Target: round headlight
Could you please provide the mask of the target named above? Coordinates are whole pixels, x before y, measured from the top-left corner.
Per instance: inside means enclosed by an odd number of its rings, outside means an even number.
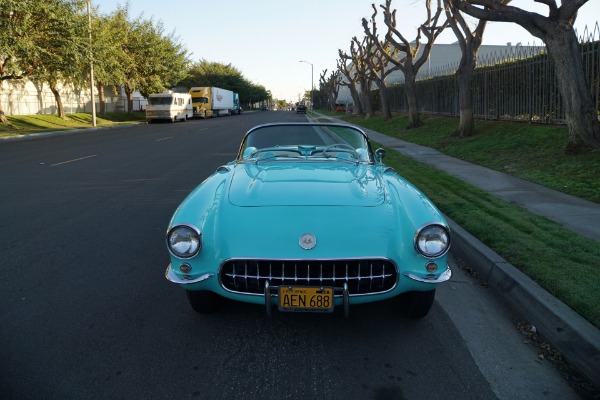
[[[196,228],[185,225],[180,225],[172,228],[167,235],[167,245],[171,253],[177,257],[182,258],[190,258],[196,255],[201,249],[201,234]]]
[[[415,238],[415,248],[419,253],[428,258],[440,257],[448,251],[450,244],[450,237],[448,229],[444,226],[440,225],[427,225],[418,231]]]

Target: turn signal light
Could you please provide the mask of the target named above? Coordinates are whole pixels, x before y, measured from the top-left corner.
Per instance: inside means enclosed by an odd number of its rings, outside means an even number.
[[[435,272],[436,271],[438,267],[436,263],[432,262],[428,262],[426,266],[426,270],[431,273]]]
[[[183,264],[181,264],[179,268],[181,272],[187,274],[191,272],[192,268],[189,264],[185,263]]]

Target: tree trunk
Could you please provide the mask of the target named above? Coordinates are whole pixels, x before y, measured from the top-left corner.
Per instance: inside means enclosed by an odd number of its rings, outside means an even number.
[[[99,110],[99,114],[104,115],[106,114],[105,96],[104,93],[104,86],[102,83],[98,82],[97,81],[96,86],[98,92]]]
[[[353,107],[353,114],[359,115],[363,115],[363,111],[361,102],[359,94],[354,84],[350,83],[349,89],[350,89],[354,104]]]
[[[456,134],[460,137],[465,137],[472,136],[474,132],[473,101],[472,94],[472,83],[476,61],[475,56],[471,49],[467,49],[467,54],[463,54],[461,60],[460,65],[457,71],[457,78],[459,89],[459,101],[460,117],[459,128]]]
[[[379,86],[380,99],[382,110],[383,117],[384,121],[386,121],[392,118],[391,112],[387,96],[387,89],[385,85],[385,83],[384,83]]]
[[[7,125],[11,125],[10,124],[3,111],[1,107],[0,108],[0,123]]]
[[[420,119],[418,101],[416,90],[416,75],[414,71],[407,69],[404,74],[405,74],[405,91],[408,105],[409,123],[406,129],[410,129],[418,127],[422,125],[422,123]]]
[[[133,102],[132,98],[133,90],[130,89],[128,85],[125,85],[124,88],[126,94],[128,107],[127,114],[131,115],[132,113],[133,115]]]
[[[374,114],[373,108],[370,95],[370,82],[366,79],[361,79],[361,95],[363,110],[367,118],[372,117]]]
[[[56,82],[51,82],[49,86],[55,98],[56,103],[57,107],[57,114],[60,118],[64,119],[66,118],[64,108],[60,94],[57,87]]]
[[[579,154],[588,151],[591,147],[600,148],[600,124],[597,111],[592,100],[590,89],[582,72],[583,70],[582,61],[576,36],[573,30],[559,31],[548,32],[545,42],[548,48],[549,53],[553,60],[564,105],[567,125],[569,129],[569,139],[565,150],[565,154]]]

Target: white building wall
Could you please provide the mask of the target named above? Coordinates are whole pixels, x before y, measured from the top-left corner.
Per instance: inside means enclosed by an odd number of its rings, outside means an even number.
[[[57,114],[56,100],[48,85],[28,80],[7,80],[0,83],[0,106],[6,116],[46,114]],[[90,90],[76,88],[71,85],[65,85],[59,84],[58,88],[66,113],[92,112]],[[123,89],[115,96],[112,87],[104,87],[106,112],[126,112],[128,107],[126,96]],[[146,99],[137,91],[133,93],[134,105],[134,111],[144,110],[146,105]],[[97,112],[99,109],[99,101],[97,92],[95,88],[94,93]]]

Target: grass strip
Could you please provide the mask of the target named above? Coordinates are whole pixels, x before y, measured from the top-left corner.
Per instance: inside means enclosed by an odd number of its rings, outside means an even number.
[[[24,135],[43,132],[90,128],[92,127],[92,118],[91,114],[85,113],[77,113],[75,114],[68,114],[66,118],[61,118],[54,114],[43,114],[19,116],[8,116],[9,125],[0,124],[0,137],[19,135]],[[120,124],[133,123],[145,121],[145,113],[137,112],[131,115],[124,113],[110,113],[105,115],[97,116],[97,127],[103,127]]]

